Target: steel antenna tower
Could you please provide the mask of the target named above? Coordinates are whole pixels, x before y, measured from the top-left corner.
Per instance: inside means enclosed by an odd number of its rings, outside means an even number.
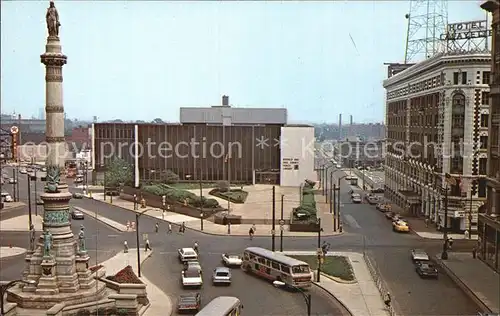
[[[405,16],[408,21],[407,28],[407,33],[405,55],[405,63],[422,61],[444,51],[446,46],[444,41],[440,39],[441,35],[446,33],[447,24],[448,8],[447,0],[410,0],[410,10]]]

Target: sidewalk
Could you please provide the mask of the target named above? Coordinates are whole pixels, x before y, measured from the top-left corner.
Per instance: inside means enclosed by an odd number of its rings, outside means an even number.
[[[147,296],[150,302],[150,306],[149,307],[142,316],[171,315],[173,306],[170,297],[165,294],[157,287],[142,275],[141,279],[147,286]],[[128,253],[121,252],[109,259],[101,263],[106,268],[106,275],[114,275],[129,264],[137,275],[137,253],[136,255],[137,248],[130,248]],[[144,250],[140,248],[141,254],[141,264],[152,255],[153,251],[144,252]]]
[[[22,215],[19,216],[0,221],[0,231],[29,231],[29,215]],[[38,216],[32,215],[32,221],[36,231],[42,231],[42,225],[43,219],[40,215]]]
[[[329,252],[326,256],[344,256],[349,258],[357,282],[351,284],[338,282],[322,274],[319,282],[314,283],[334,296],[346,306],[353,316],[376,316],[389,315],[386,309],[383,301],[374,281],[363,258],[363,254],[350,252]],[[291,255],[316,255],[316,252],[306,251],[285,251],[284,254]]]
[[[500,275],[494,271],[480,260],[474,259],[470,253],[456,253],[450,252],[447,260],[441,260],[439,256],[435,258],[437,262],[463,291],[482,308],[484,313],[500,313]]]
[[[179,225],[185,223],[187,228],[208,234],[219,235],[242,236],[247,236],[252,224],[230,225],[230,232],[228,232],[228,226],[216,224],[206,219],[203,222],[203,229],[201,229],[201,219],[180,214],[173,212],[164,212],[158,208],[148,207],[145,209],[140,208],[134,212],[142,212],[146,215],[156,218],[160,221],[164,221]],[[329,211],[329,206],[324,203],[325,196],[316,196],[318,208],[318,212],[322,217],[323,236],[334,236],[342,233],[333,232],[333,218]],[[289,232],[289,225],[284,225],[283,237],[306,237],[317,236],[317,232]],[[133,212],[134,203],[129,201],[123,200],[117,197],[113,197],[113,201],[112,205],[126,209]],[[272,225],[263,225],[256,225],[256,231],[255,236],[271,236]],[[104,193],[92,193],[93,199],[106,203],[111,203],[108,196],[104,202]],[[275,227],[277,236],[280,236],[280,225],[276,224]],[[115,223],[120,227],[126,227],[124,223]],[[97,219],[107,219],[101,216]]]
[[[22,248],[18,247],[6,247],[2,246],[1,248],[0,246],[0,259],[21,255],[27,252],[27,249]]]

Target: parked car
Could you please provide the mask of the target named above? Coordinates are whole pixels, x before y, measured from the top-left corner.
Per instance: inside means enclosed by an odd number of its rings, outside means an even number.
[[[179,313],[188,312],[190,313],[199,311],[201,304],[201,294],[199,293],[191,292],[193,293],[189,293],[181,294],[178,300],[177,306],[177,310]]]
[[[381,188],[376,188],[371,190],[372,193],[384,193],[384,188],[379,187]]]
[[[73,193],[72,196],[73,198],[77,199],[81,199],[85,196],[83,194],[79,193]]]
[[[392,219],[392,218],[395,214],[394,212],[390,211],[389,211],[385,213],[386,218],[388,219]]]
[[[199,269],[194,268],[190,268],[181,272],[181,280],[183,287],[201,287],[203,284],[202,275]]]
[[[17,181],[13,178],[9,178],[9,184],[16,184]]]
[[[438,271],[437,269],[432,263],[428,262],[422,262],[420,261],[416,263],[416,267],[415,269],[418,275],[422,278],[438,278]]]
[[[71,218],[75,220],[83,220],[84,218],[84,213],[79,210],[73,208],[71,212]]]
[[[353,194],[352,195],[352,202],[358,204],[362,202],[361,197],[359,194],[355,193]]]
[[[232,266],[241,266],[242,262],[242,260],[240,256],[236,255],[229,255],[224,253],[223,255],[222,253],[222,261],[224,265],[229,267]]]
[[[2,201],[10,203],[10,202],[14,202],[13,198],[12,197],[10,194],[6,192],[2,192],[1,195]]]
[[[212,283],[215,285],[219,285],[221,284],[226,285],[230,285],[231,283],[231,272],[229,268],[225,267],[218,267],[214,269],[214,270],[212,278]]]
[[[28,171],[24,168],[20,168],[22,169],[19,169],[19,173],[24,174],[28,173],[26,172]]]
[[[366,197],[367,202],[371,205],[373,205],[377,204],[380,200],[381,199],[377,196],[369,195]]]
[[[391,219],[392,219],[393,222],[403,220],[404,222],[404,219],[400,214],[394,213]]]
[[[424,261],[425,262],[430,260],[428,255],[424,250],[418,249],[412,249],[410,253],[411,253],[411,258],[413,262],[420,262]]]
[[[199,262],[197,261],[188,261],[184,262],[184,270],[186,270],[191,268],[198,269],[202,274],[202,268]]]
[[[191,261],[198,261],[198,255],[194,249],[192,248],[181,248],[179,249],[178,250],[178,256],[180,261],[184,263],[184,262]]]
[[[390,208],[390,205],[385,203],[379,203],[376,205],[376,209],[382,212],[388,212]]]
[[[395,221],[392,223],[393,227],[393,231],[398,232],[409,232],[410,230],[408,223],[404,221],[400,220],[399,221]]]

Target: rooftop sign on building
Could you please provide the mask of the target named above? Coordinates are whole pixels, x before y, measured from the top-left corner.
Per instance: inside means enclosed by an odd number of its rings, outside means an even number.
[[[492,34],[492,30],[488,28],[488,20],[478,20],[476,21],[470,21],[448,24],[446,33],[440,36],[441,40],[446,41],[447,52],[455,52],[459,53],[470,52],[482,52],[489,51],[488,44],[488,39]]]

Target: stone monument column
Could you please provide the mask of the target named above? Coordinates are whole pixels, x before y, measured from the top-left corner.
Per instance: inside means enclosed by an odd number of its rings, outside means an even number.
[[[35,282],[16,288],[12,288],[7,292],[8,300],[17,303],[20,308],[50,309],[55,303],[64,302],[67,306],[98,300],[106,294],[104,284],[96,283],[88,267],[89,258],[85,246],[85,236],[83,226],[79,238],[79,247],[71,228],[69,201],[72,196],[64,179],[64,171],[66,151],[64,133],[63,80],[62,68],[67,62],[67,58],[62,52],[59,34],[60,25],[58,12],[52,0],[46,14],[48,35],[45,47],[45,53],[41,55],[41,62],[46,66],[46,124],[47,158],[46,162],[47,174],[46,184],[41,198],[44,202],[43,232],[38,241],[36,249],[26,256],[26,267],[22,277]]]

